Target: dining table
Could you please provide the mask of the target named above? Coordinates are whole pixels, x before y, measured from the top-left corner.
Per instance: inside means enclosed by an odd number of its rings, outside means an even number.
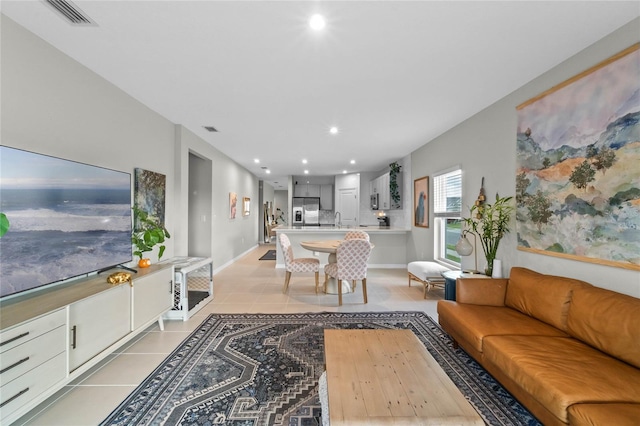
[[[338,247],[344,240],[318,240],[314,241],[303,241],[299,244],[304,248],[313,252],[317,252],[328,253],[328,263],[337,263],[337,257],[336,255]],[[338,294],[338,284],[336,278],[328,276],[326,279],[323,286],[325,293],[332,294]],[[350,282],[344,279],[342,289],[342,293],[350,293],[354,291]],[[375,245],[371,243],[371,248],[375,247]]]

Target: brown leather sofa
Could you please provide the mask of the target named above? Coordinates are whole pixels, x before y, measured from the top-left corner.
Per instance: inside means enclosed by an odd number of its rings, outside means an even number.
[[[509,279],[458,279],[456,286],[457,301],[439,300],[438,305],[439,323],[448,334],[489,372],[545,425],[640,425],[640,299],[593,286],[585,282],[568,278],[541,274],[525,268],[513,267]]]

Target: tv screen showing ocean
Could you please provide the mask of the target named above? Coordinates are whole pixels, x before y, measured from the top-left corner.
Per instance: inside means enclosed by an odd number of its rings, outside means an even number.
[[[130,190],[128,186],[122,189],[88,188],[82,189],[62,189],[40,188],[2,189],[0,193],[0,211],[6,214],[10,222],[10,229],[0,240],[0,297],[95,271],[102,268],[128,262],[132,260]]]

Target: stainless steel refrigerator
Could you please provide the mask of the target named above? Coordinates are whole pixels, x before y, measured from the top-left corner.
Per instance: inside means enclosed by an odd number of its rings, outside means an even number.
[[[319,225],[319,208],[320,198],[316,197],[293,197],[293,225]]]

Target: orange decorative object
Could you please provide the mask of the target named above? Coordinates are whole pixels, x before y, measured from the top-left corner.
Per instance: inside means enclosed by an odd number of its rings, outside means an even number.
[[[138,263],[138,266],[141,268],[145,268],[150,266],[151,264],[151,262],[149,258],[141,258]]]

